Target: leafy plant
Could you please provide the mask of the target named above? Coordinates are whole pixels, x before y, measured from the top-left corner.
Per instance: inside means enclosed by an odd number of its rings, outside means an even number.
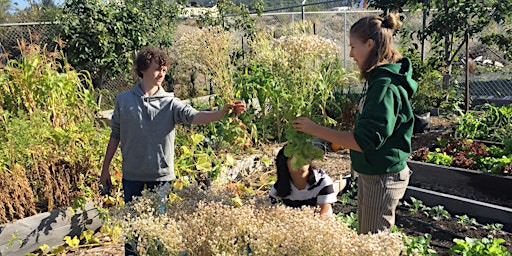
[[[463,138],[484,140],[501,142],[510,138],[510,132],[512,128],[512,105],[498,107],[488,104],[476,108],[475,111],[463,113],[459,122],[456,127],[457,136]]]
[[[428,209],[428,207],[422,203],[424,202],[420,200],[413,197],[410,197],[410,204],[408,201],[404,201],[403,204],[406,207],[408,207],[408,210],[410,214],[412,214]]]
[[[455,215],[456,219],[457,217],[457,222],[462,225],[467,226],[477,226],[479,224],[476,220],[475,218],[471,218],[466,215]]]
[[[414,152],[411,156],[411,160],[422,161],[442,165],[477,170],[496,174],[509,175],[512,173],[512,167],[510,155],[511,154],[510,143],[510,139],[505,139],[503,148],[496,145],[488,146],[480,141],[475,141],[468,139],[453,139],[449,141],[440,141],[430,149],[426,148],[422,148]]]
[[[505,246],[500,245],[506,241],[500,238],[496,238],[488,239],[490,238],[475,239],[466,237],[464,240],[460,239],[454,239],[455,245],[449,249],[449,253],[456,253],[462,255],[478,255],[501,256],[506,256],[510,254]]]
[[[58,48],[53,53],[37,45],[29,45],[21,40],[19,48],[23,56],[16,60],[8,60],[7,64],[0,70],[0,91],[3,96],[0,102],[0,119],[3,125],[0,131],[0,175],[9,175],[6,185],[1,188],[0,205],[7,210],[0,213],[0,220],[18,219],[37,213],[36,208],[44,211],[73,204],[73,197],[82,195],[80,191],[86,187],[96,188],[98,175],[93,170],[99,170],[100,159],[104,152],[104,146],[108,138],[108,131],[100,129],[95,119],[95,113],[98,109],[95,99],[97,94],[91,84],[89,75],[86,71],[80,72],[73,69]],[[10,195],[17,195],[15,200]],[[80,189],[79,184],[84,185]]]
[[[428,214],[427,215],[434,220],[439,220],[443,218],[448,219],[452,218],[451,217],[449,213],[443,208],[445,207],[441,205],[437,205],[437,206],[432,207],[428,210]]]
[[[433,163],[435,164],[448,166],[451,164],[452,160],[452,158],[444,152],[443,153],[433,152],[429,152],[427,158],[427,162],[429,163]]]
[[[442,76],[440,72],[434,69],[427,64],[423,63],[418,54],[414,49],[405,49],[404,55],[410,58],[413,64],[413,78],[418,84],[418,88],[411,98],[411,105],[414,113],[418,115],[429,113],[432,109],[440,106],[440,102],[446,97],[447,91],[442,88]]]
[[[154,0],[142,1],[122,1],[124,3],[93,0],[66,0],[63,7],[63,12],[58,18],[62,33],[61,37],[64,42],[64,50],[73,66],[90,71],[96,86],[101,86],[105,79],[117,77],[124,73],[129,74],[132,66],[132,58],[134,53],[144,46],[149,45],[164,47],[172,45],[172,36],[174,25],[181,7],[180,1],[158,1]],[[108,69],[109,77],[105,77]]]
[[[291,121],[299,116],[305,116],[324,125],[335,125],[335,120],[327,115],[327,103],[332,97],[333,88],[343,88],[346,83],[345,73],[336,54],[340,49],[330,41],[311,34],[313,28],[309,22],[293,24],[283,32],[284,36],[275,40],[273,31],[262,31],[258,33],[254,40],[250,42],[253,52],[253,58],[242,71],[243,73],[239,75],[237,84],[242,96],[246,102],[251,102],[256,98],[258,109],[251,113],[246,117],[261,118],[269,121],[264,123],[269,126],[260,128],[267,133],[259,138],[272,138],[281,141],[285,136],[287,143],[284,153],[288,156],[293,156],[293,168],[304,165],[313,159],[318,159],[323,155],[323,151],[312,145],[312,136],[294,130],[291,126]],[[254,120],[244,119],[244,123],[250,123]],[[276,132],[270,135],[268,131]]]
[[[344,222],[347,223],[348,227],[357,232],[358,230],[358,214],[353,212],[348,213],[350,214],[344,214],[340,213],[336,215],[336,216]]]
[[[423,236],[410,236],[404,235],[403,238],[406,249],[405,251],[406,255],[438,255],[436,251],[432,249],[429,248],[430,242],[432,238],[432,235],[428,234],[424,234]]]
[[[503,225],[504,224],[498,223],[494,223],[490,224],[487,224],[483,227],[486,229],[490,231],[492,235],[493,233],[494,235],[501,231],[502,231]]]

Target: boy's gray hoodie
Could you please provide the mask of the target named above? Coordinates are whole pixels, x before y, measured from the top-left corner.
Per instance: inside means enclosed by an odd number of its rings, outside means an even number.
[[[122,162],[123,179],[134,181],[169,181],[176,178],[174,171],[174,154],[175,124],[191,124],[198,111],[189,105],[182,102],[179,98],[175,98],[172,93],[165,92],[161,86],[154,96],[145,97],[139,82],[131,90],[118,94],[111,122],[111,137],[119,139],[123,161]]]

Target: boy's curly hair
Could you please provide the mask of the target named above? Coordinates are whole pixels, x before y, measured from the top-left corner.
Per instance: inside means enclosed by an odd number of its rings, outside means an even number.
[[[136,57],[134,70],[137,75],[142,79],[142,75],[141,71],[144,71],[148,69],[150,65],[153,59],[160,67],[163,66],[169,67],[170,63],[170,59],[168,55],[164,50],[154,47],[150,46],[146,46],[140,50]]]

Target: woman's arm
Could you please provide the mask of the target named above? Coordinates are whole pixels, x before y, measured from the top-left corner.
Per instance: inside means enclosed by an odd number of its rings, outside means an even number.
[[[349,132],[339,131],[323,126],[317,124],[312,121],[308,118],[304,117],[299,117],[292,121],[293,128],[295,129],[333,143],[340,145],[345,148],[358,151],[362,151],[355,139],[353,132]]]

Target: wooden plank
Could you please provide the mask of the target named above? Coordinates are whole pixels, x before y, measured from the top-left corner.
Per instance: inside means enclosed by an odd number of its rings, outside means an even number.
[[[45,244],[52,248],[59,245],[64,245],[64,236],[79,236],[84,230],[95,230],[102,226],[102,222],[99,218],[99,214],[93,203],[90,202],[85,205],[85,211],[77,210],[74,213],[67,209],[59,209],[25,218],[11,223],[0,225],[0,255],[7,255],[12,256],[25,255],[38,249],[39,246]]]

